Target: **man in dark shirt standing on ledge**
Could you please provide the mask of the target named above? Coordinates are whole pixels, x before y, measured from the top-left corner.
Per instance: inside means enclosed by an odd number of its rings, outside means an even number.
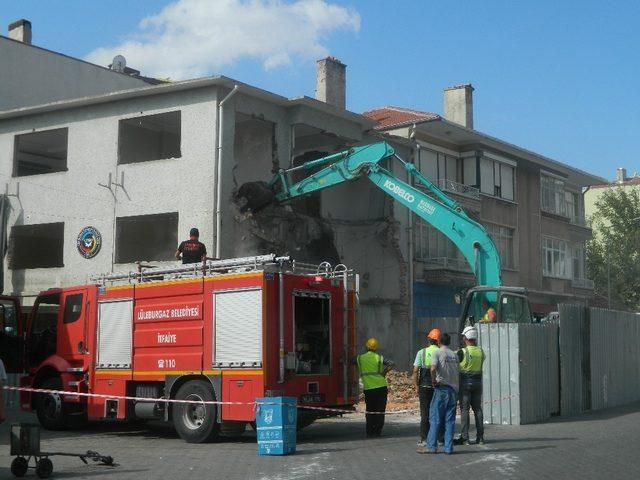
[[[199,232],[197,228],[191,228],[190,233],[190,239],[182,242],[181,243],[178,248],[175,255],[177,259],[182,259],[182,264],[188,264],[201,262],[206,255],[206,248],[204,244],[199,241]]]

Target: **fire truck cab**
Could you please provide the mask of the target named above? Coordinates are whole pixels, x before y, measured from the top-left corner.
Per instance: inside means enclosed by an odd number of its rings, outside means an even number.
[[[273,255],[189,264],[170,269],[103,275],[90,285],[46,290],[39,295],[30,314],[25,340],[26,377],[21,381],[23,386],[68,392],[64,394],[21,392],[22,408],[35,411],[44,428],[65,429],[83,420],[109,420],[162,419],[172,421],[179,435],[188,442],[200,443],[222,435],[239,435],[255,418],[254,399],[267,396],[295,396],[301,406],[352,408],[357,400],[357,373],[353,367],[357,304],[357,276],[342,265],[334,268],[327,264],[315,267]],[[299,427],[329,413],[300,409]],[[153,399],[191,400],[196,403],[170,403]],[[224,402],[220,405],[197,403],[201,401]],[[85,397],[76,393],[97,394]]]

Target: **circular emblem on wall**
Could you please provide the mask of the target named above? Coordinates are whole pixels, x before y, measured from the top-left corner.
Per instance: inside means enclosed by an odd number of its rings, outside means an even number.
[[[86,259],[90,259],[96,256],[100,252],[102,242],[101,235],[98,230],[93,227],[89,226],[82,229],[77,238],[77,247],[80,254]]]

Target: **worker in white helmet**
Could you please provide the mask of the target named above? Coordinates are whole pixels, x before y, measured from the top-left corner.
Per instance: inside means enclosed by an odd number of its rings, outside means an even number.
[[[485,354],[481,347],[477,346],[478,334],[477,328],[468,325],[462,332],[463,339],[465,346],[458,351],[460,378],[460,392],[459,396],[461,413],[461,434],[455,443],[463,445],[470,445],[469,436],[469,408],[473,409],[476,427],[476,444],[484,444],[484,435],[482,401],[482,370]]]

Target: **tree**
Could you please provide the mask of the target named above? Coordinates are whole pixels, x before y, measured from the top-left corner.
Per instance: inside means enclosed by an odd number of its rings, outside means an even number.
[[[596,294],[606,298],[610,293],[612,307],[640,311],[640,188],[612,188],[604,191],[595,203],[596,209],[590,220],[594,235],[593,239],[587,243],[587,270],[589,278],[594,280]]]

